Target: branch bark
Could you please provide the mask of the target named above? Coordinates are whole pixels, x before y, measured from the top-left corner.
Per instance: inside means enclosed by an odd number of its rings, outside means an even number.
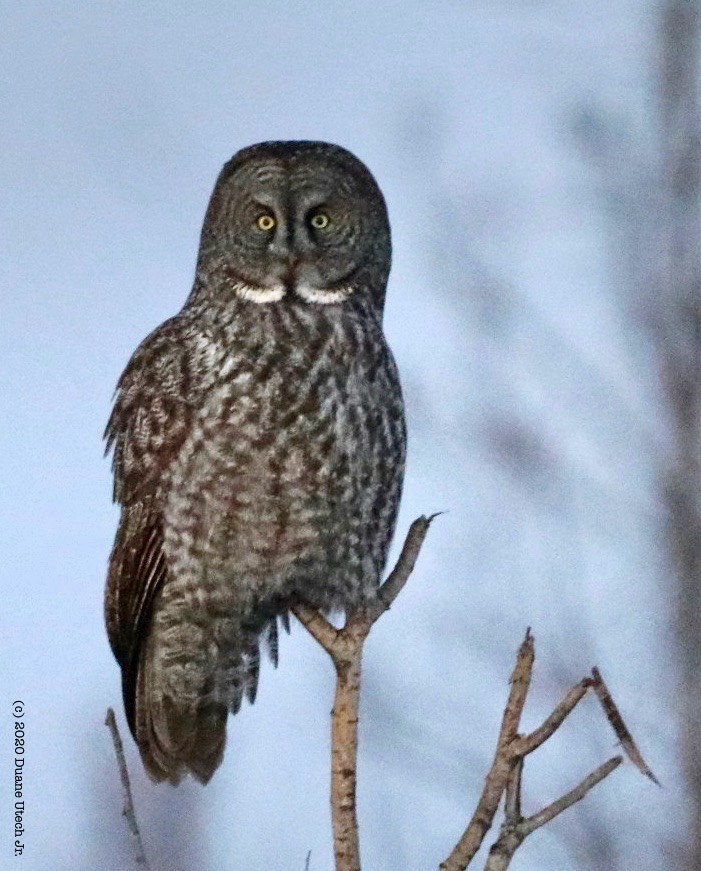
[[[511,681],[511,689],[503,717],[494,759],[476,810],[463,834],[448,857],[440,866],[440,871],[464,871],[476,856],[493,821],[501,799],[505,793],[505,818],[496,841],[491,847],[485,871],[504,871],[509,865],[517,849],[526,837],[580,800],[622,762],[622,756],[614,757],[592,772],[573,789],[532,816],[525,818],[521,816],[521,781],[525,757],[541,746],[552,736],[589,690],[595,692],[625,752],[638,769],[656,783],[656,778],[645,762],[598,670],[572,687],[541,726],[524,736],[518,735],[518,727],[530,684],[535,657],[533,637],[529,629],[519,649]]]
[[[463,834],[447,858],[439,867],[441,871],[461,871],[467,867],[478,851],[492,823],[513,768],[515,760],[511,752],[511,745],[516,739],[521,716],[529,689],[535,654],[533,637],[529,628],[518,652],[515,667],[510,679],[511,689],[503,717],[494,759],[476,809]]]
[[[573,789],[537,813],[527,818],[520,817],[520,811],[516,818],[509,819],[508,813],[497,840],[490,849],[485,871],[505,871],[509,866],[516,851],[528,835],[549,822],[565,810],[585,797],[588,792],[612,772],[623,761],[623,757],[617,756],[610,759],[587,776]],[[520,782],[517,788],[520,793]]]
[[[623,756],[613,757],[588,775],[574,788],[530,817],[521,815],[521,782],[525,758],[549,739],[590,690],[594,691],[625,752],[638,769],[656,783],[656,778],[643,759],[598,669],[572,687],[539,727],[524,736],[519,734],[519,726],[529,690],[535,659],[534,639],[529,628],[518,651],[510,682],[510,691],[503,715],[494,758],[476,809],[465,830],[450,854],[439,867],[439,871],[464,871],[475,857],[492,825],[501,800],[505,794],[505,817],[496,841],[491,847],[485,871],[504,871],[525,838],[581,799],[621,764]],[[373,625],[395,600],[409,578],[434,515],[416,519],[408,532],[399,560],[372,603],[348,615],[345,626],[338,631],[319,613],[300,602],[292,611],[333,660],[337,677],[332,723],[331,803],[336,871],[361,871],[358,825],[356,807],[358,716],[363,646]]]
[[[439,871],[464,871],[475,857],[492,825],[501,800],[505,795],[505,813],[498,837],[490,849],[485,871],[506,871],[518,847],[526,837],[577,802],[621,764],[622,756],[613,757],[588,775],[574,788],[530,817],[523,817],[521,811],[521,784],[525,758],[551,737],[590,689],[594,691],[625,752],[638,769],[657,784],[657,780],[645,762],[598,669],[571,688],[543,723],[529,734],[520,735],[518,730],[529,691],[535,659],[534,639],[529,628],[519,648],[510,681],[510,691],[502,718],[495,755],[476,809],[463,834],[445,861],[440,864]],[[411,525],[395,568],[378,590],[376,600],[348,615],[343,629],[337,629],[318,612],[299,602],[292,612],[332,659],[337,677],[332,720],[331,801],[336,871],[361,871],[358,822],[356,806],[358,723],[362,655],[364,644],[374,624],[393,603],[408,581],[433,517],[419,517]],[[149,869],[134,808],[128,771],[121,740],[113,709],[109,707],[105,721],[112,735],[123,791],[123,812],[134,841],[136,863]]]
[[[416,519],[411,525],[396,565],[386,580],[379,588],[375,601],[348,615],[344,628],[337,630],[318,612],[301,603],[293,607],[293,613],[332,659],[337,677],[332,719],[331,803],[336,871],[361,871],[356,799],[358,731],[358,711],[360,691],[362,654],[365,641],[373,625],[391,606],[405,585],[412,571],[431,522],[436,515]]]
[[[134,806],[128,770],[123,748],[123,744],[116,720],[114,711],[110,706],[106,714],[105,725],[109,728],[113,743],[121,780],[123,799],[123,806],[122,813],[125,818],[134,842],[135,856],[135,863],[150,871],[150,866],[146,856]]]

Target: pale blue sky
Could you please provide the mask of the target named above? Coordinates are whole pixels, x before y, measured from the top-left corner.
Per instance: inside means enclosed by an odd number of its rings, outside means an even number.
[[[528,623],[540,641],[532,723],[596,662],[604,671],[667,789],[659,794],[625,767],[590,798],[590,812],[608,819],[628,866],[651,871],[662,862],[636,830],[640,820],[682,815],[674,753],[666,630],[651,457],[664,435],[654,408],[654,383],[647,347],[628,319],[614,277],[609,229],[594,175],[573,142],[569,124],[580,107],[595,104],[634,129],[645,129],[654,21],[651,4],[623,0],[588,8],[565,0],[438,2],[216,2],[155,4],[27,3],[0,3],[0,538],[3,595],[0,736],[8,748],[11,699],[24,698],[28,731],[25,870],[129,867],[130,846],[119,812],[119,787],[103,718],[106,705],[121,707],[118,675],[102,625],[102,587],[116,517],[101,439],[116,379],[140,339],[182,304],[190,288],[201,220],[217,171],[236,149],[264,138],[319,138],[344,144],[370,165],[385,193],[393,226],[395,255],[385,326],[400,365],[409,407],[410,461],[399,535],[417,513],[447,509],[432,531],[415,577],[367,646],[368,677],[363,706],[360,797],[364,852],[370,870],[435,868],[464,826],[491,753],[513,654]],[[330,667],[298,626],[282,644],[280,670],[264,669],[258,703],[230,722],[227,760],[208,789],[156,787],[145,781],[129,738],[128,749],[146,841],[157,868],[301,869],[311,848],[311,871],[330,870],[327,717],[332,691]],[[615,750],[593,703],[528,772],[528,802],[548,801]],[[527,490],[498,459],[485,436],[506,414],[541,435],[551,471]],[[575,840],[584,838],[575,810],[524,847],[518,870],[579,869]],[[5,749],[2,856],[9,856],[9,750]]]

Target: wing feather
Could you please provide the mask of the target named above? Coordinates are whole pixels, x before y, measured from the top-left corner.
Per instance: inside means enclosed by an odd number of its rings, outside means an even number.
[[[172,318],[150,335],[136,351],[118,382],[114,406],[105,431],[107,451],[113,451],[114,497],[122,506],[120,523],[111,557],[105,599],[106,624],[111,647],[121,668],[125,708],[131,731],[135,733],[135,702],[140,658],[149,627],[154,601],[168,574],[163,549],[162,505],[168,471],[186,436],[192,419],[192,406],[186,394],[190,379],[178,318]]]
[[[130,728],[135,733],[135,709],[136,687],[142,647],[148,632],[154,599],[166,577],[166,567],[162,545],[162,533],[158,525],[147,526],[141,533],[120,535],[124,519],[112,554],[107,586],[106,605],[108,633],[113,652],[122,670],[122,685],[125,709]]]

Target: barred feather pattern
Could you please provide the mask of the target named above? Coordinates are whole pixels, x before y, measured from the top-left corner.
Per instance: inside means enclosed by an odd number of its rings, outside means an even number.
[[[326,612],[353,609],[374,595],[386,560],[401,495],[406,441],[402,397],[395,365],[382,331],[381,318],[389,254],[389,239],[356,271],[352,292],[340,304],[313,304],[291,292],[275,302],[260,305],[237,294],[234,280],[219,258],[201,260],[194,288],[183,310],[156,330],[138,348],[120,380],[106,435],[113,457],[115,496],[123,510],[111,557],[106,596],[106,619],[111,646],[122,669],[125,710],[147,771],[156,780],[178,781],[188,772],[206,783],[222,760],[227,714],[238,710],[244,698],[255,700],[262,642],[277,663],[279,626],[297,599]]]

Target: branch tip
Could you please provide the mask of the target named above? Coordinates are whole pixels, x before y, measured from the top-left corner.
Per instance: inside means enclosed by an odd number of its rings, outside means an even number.
[[[660,783],[645,761],[626,724],[598,668],[594,667],[592,671],[591,685],[604,711],[608,721],[611,725],[626,755],[639,771],[654,783],[661,787]]]
[[[418,519],[425,521],[427,525],[431,524],[435,518],[449,513],[448,510],[443,510],[441,511],[435,512],[427,517],[423,515]]]
[[[150,867],[146,856],[136,815],[133,800],[129,775],[121,737],[113,708],[109,707],[106,713],[105,724],[110,730],[119,771],[122,788],[123,805],[122,814],[125,818],[134,843],[135,855],[135,862],[149,871]]]

